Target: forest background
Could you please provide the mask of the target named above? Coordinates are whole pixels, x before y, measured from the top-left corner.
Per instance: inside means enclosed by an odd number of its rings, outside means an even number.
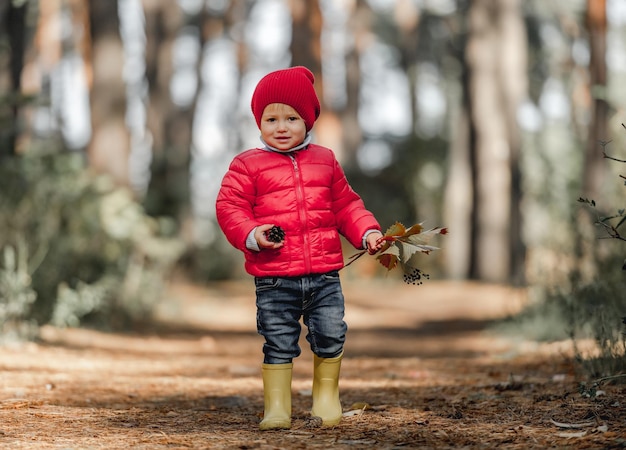
[[[624,371],[624,297],[622,224],[626,121],[626,4],[619,0],[556,1],[486,0],[311,1],[299,0],[117,0],[5,0],[0,3],[0,332],[5,341],[36,338],[40,325],[130,328],[148,319],[166,284],[174,275],[198,283],[244,277],[240,255],[226,244],[215,223],[214,202],[221,178],[234,154],[258,144],[258,132],[248,105],[255,83],[268,71],[295,65],[307,66],[316,74],[316,88],[323,105],[313,139],[335,150],[351,182],[384,227],[400,222],[449,227],[440,251],[424,259],[424,270],[439,279],[467,279],[526,287],[530,306],[514,319],[519,331],[540,339],[593,336],[602,352],[589,365],[598,374]],[[354,264],[346,277],[395,277],[376,265]]]

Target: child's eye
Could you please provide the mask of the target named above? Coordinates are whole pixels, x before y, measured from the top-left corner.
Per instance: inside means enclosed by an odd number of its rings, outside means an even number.
[[[299,120],[299,118],[295,116],[292,116],[290,117],[289,118],[290,121],[295,121]]]

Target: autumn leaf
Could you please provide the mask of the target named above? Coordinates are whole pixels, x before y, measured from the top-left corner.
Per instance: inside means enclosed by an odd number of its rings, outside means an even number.
[[[421,223],[411,226],[404,234],[404,236],[409,236],[419,234],[422,232],[423,228]]]
[[[401,253],[409,256],[403,257],[405,262],[418,251],[429,255],[434,250],[438,250],[439,247],[428,245],[428,244],[435,235],[442,234],[447,234],[447,229],[438,227],[422,232],[409,234],[408,232],[403,236],[400,237],[394,242],[398,245],[402,245],[405,247]]]
[[[396,223],[388,228],[385,233],[384,236],[400,236],[405,234],[406,232],[406,228],[401,223],[397,222]]]
[[[397,246],[393,245],[384,250],[377,256],[377,260],[385,267],[389,270],[391,270],[397,266],[399,259],[400,254],[399,250]]]
[[[381,250],[381,253],[387,250],[391,246],[393,242],[397,237],[406,234],[406,229],[401,223],[397,222],[388,228],[384,234],[385,242]]]

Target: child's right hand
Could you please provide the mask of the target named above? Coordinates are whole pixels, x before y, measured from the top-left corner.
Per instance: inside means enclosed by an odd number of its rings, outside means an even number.
[[[382,232],[376,231],[368,234],[366,238],[366,242],[368,253],[372,255],[378,252],[382,248],[384,243],[383,236]]]
[[[254,236],[258,245],[260,249],[276,249],[281,248],[284,244],[284,240],[277,243],[271,241],[267,239],[266,232],[272,228],[275,224],[265,224],[257,227],[254,233]]]

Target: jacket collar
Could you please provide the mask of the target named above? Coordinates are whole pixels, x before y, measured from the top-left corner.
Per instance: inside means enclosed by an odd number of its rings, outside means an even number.
[[[263,149],[269,151],[273,151],[279,153],[289,153],[306,148],[310,143],[312,139],[311,134],[307,133],[303,142],[297,146],[287,150],[280,150],[270,146],[261,138],[260,139],[264,145]]]

